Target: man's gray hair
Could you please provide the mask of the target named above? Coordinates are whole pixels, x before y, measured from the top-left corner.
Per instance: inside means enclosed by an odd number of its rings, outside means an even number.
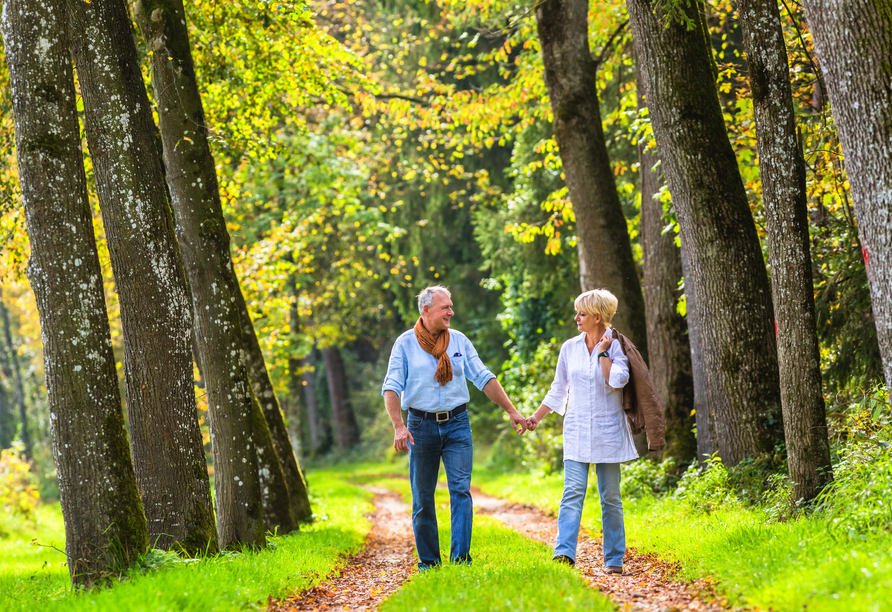
[[[448,289],[442,286],[431,286],[422,290],[418,295],[418,309],[420,314],[423,314],[424,306],[431,306],[433,302],[433,297],[435,293],[440,292],[445,293],[447,297],[451,298],[451,294]]]

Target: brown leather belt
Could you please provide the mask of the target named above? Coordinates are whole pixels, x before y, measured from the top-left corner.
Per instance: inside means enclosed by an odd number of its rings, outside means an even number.
[[[445,422],[467,410],[467,404],[465,403],[449,411],[431,412],[418,410],[410,407],[407,411],[412,415],[424,419],[434,419],[438,422]]]

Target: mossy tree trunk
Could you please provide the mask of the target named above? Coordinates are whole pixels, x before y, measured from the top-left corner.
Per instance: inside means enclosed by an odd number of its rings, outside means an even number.
[[[830,479],[832,472],[820,367],[820,350],[817,336],[807,202],[805,165],[797,135],[787,56],[777,0],[738,0],[738,7],[752,93],[771,271],[772,293],[776,323],[780,384],[789,472],[796,499],[812,500]]]
[[[331,404],[331,412],[337,446],[340,451],[348,450],[357,444],[359,440],[359,434],[354,412],[351,405],[343,363],[340,351],[336,346],[322,349]]]
[[[220,545],[225,548],[237,548],[244,544],[261,546],[264,542],[263,519],[257,445],[258,432],[253,429],[251,390],[243,358],[239,313],[235,303],[238,283],[232,272],[229,237],[223,214],[214,162],[207,138],[207,129],[190,48],[183,4],[176,0],[139,0],[135,5],[135,17],[151,55],[151,75],[158,112],[167,182],[170,192],[178,240],[191,292],[196,342],[202,365],[202,379],[206,385],[214,457],[217,524]]]
[[[77,115],[75,90],[65,20],[65,6],[62,0],[5,0],[3,9],[2,28],[14,110],[19,175],[31,248],[28,275],[36,297],[44,346],[44,361],[53,448],[65,525],[67,562],[72,583],[84,585],[124,571],[148,548],[149,538],[127,441],[104,297],[101,269],[92,225]]]
[[[20,436],[24,449],[25,458],[33,459],[33,446],[28,426],[27,408],[25,401],[23,380],[17,351],[13,342],[12,327],[8,309],[1,299],[0,301],[0,317],[2,321],[6,347],[6,353],[4,357],[4,372],[7,378],[13,383],[15,399],[21,425]]]
[[[870,286],[873,312],[887,388],[892,388],[892,144],[892,14],[892,7],[887,0],[806,0],[805,9],[829,96],[844,155]]]
[[[643,265],[644,279],[643,283],[649,353],[649,368],[656,388],[664,405],[664,413],[666,446],[663,455],[684,462],[692,461],[697,455],[697,442],[693,431],[694,385],[687,320],[677,311],[680,292],[678,285],[683,275],[680,249],[675,243],[675,232],[664,233],[662,202],[655,198],[663,185],[662,174],[655,148],[647,149],[645,140],[641,139],[638,144],[641,201],[639,227],[644,260]],[[637,89],[639,110],[647,108],[643,84],[639,83]]]
[[[770,287],[754,222],[733,151],[727,135],[711,66],[711,52],[701,31],[701,16],[696,4],[680,7],[697,26],[691,30],[679,22],[666,25],[650,0],[627,0],[640,79],[644,84],[658,154],[678,218],[687,265],[685,269],[685,291],[697,306],[696,320],[700,354],[707,374],[706,384],[718,453],[729,466],[746,457],[770,451],[783,437],[776,344]]]
[[[192,554],[217,551],[218,544],[205,457],[196,411],[191,350],[191,306],[181,261],[178,254],[172,218],[156,140],[157,134],[143,81],[126,2],[119,0],[87,3],[80,0],[69,0],[68,7],[72,31],[72,49],[84,103],[87,136],[120,307],[124,341],[124,370],[133,459],[152,542],[156,547],[182,549]]]
[[[597,64],[590,52],[588,41],[588,0],[545,0],[537,3],[535,12],[547,87],[554,119],[553,127],[576,220],[582,291],[605,287],[616,295],[620,304],[612,324],[632,340],[646,360],[648,356],[644,304],[640,282],[632,253],[626,220],[622,210],[603,132],[597,86]]]
[[[289,489],[293,508],[300,521],[309,521],[313,518],[306,482],[290,441],[281,408],[266,366],[264,358],[243,293],[240,287],[235,296],[240,315],[242,342],[249,379],[266,418],[274,445],[278,454]]]

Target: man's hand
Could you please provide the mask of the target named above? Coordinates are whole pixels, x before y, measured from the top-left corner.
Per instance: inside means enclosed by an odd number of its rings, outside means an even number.
[[[409,444],[415,445],[413,437],[409,431],[404,425],[402,427],[395,429],[394,438],[394,450],[408,452],[409,448],[408,449]]]
[[[526,426],[528,431],[534,431],[540,421],[535,414],[526,419]]]
[[[514,429],[518,435],[522,435],[527,429],[527,420],[523,417],[515,410],[513,413],[509,413],[509,417],[511,421],[512,425]]]

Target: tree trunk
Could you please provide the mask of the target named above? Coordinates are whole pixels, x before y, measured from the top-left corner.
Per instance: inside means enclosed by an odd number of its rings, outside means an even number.
[[[221,547],[262,544],[263,507],[255,502],[261,497],[261,484],[258,478],[257,426],[253,428],[254,436],[244,436],[253,426],[251,390],[243,358],[239,316],[235,301],[238,284],[232,272],[229,237],[221,205],[215,166],[207,138],[207,130],[189,43],[185,11],[181,0],[138,0],[135,5],[135,18],[151,52],[151,71],[163,145],[163,156],[180,249],[191,291],[197,345],[202,365],[202,379],[206,386],[214,453],[216,510],[221,517],[218,526]],[[266,465],[277,457],[268,455]]]
[[[778,366],[770,288],[756,230],[733,151],[727,135],[710,64],[710,51],[698,26],[691,30],[676,22],[666,26],[662,16],[655,15],[650,0],[627,0],[641,79],[644,85],[658,153],[675,207],[688,264],[685,274],[686,296],[695,303],[700,346],[694,346],[704,362],[709,407],[713,411],[715,439],[720,456],[729,466],[758,453],[771,452],[782,435]],[[702,17],[695,5],[679,6],[696,25]]]
[[[301,376],[304,389],[304,396],[306,404],[308,425],[311,445],[311,454],[315,455],[319,452],[324,442],[329,436],[325,434],[316,400],[316,373],[315,366],[318,360],[318,351],[314,346],[310,354],[301,361],[301,367],[304,371]]]
[[[739,0],[738,5],[753,100],[760,174],[762,184],[777,338],[781,396],[789,472],[796,499],[812,500],[830,479],[832,472],[820,367],[820,351],[817,337],[807,204],[805,164],[798,141],[786,49],[776,0]]]
[[[358,444],[358,430],[353,410],[351,405],[340,350],[336,347],[321,349],[326,369],[327,379],[331,405],[332,419],[334,426],[337,445],[339,450],[347,450]]]
[[[299,522],[290,501],[290,493],[285,478],[281,463],[274,447],[268,425],[256,396],[251,390],[252,410],[252,418],[256,442],[265,526],[267,531],[279,534],[290,533],[299,529]]]
[[[0,451],[10,447],[14,439],[16,430],[14,413],[3,381],[0,378]]]
[[[875,0],[806,0],[805,9],[830,100],[844,155],[870,285],[873,311],[887,388],[892,388],[892,155],[889,144],[892,139],[892,17],[888,3]]]
[[[124,342],[124,375],[134,463],[153,545],[162,549],[180,548],[192,554],[215,552],[218,546],[206,464],[197,416],[193,384],[190,301],[179,256],[156,141],[156,130],[141,73],[126,3],[120,0],[87,3],[77,0],[69,0],[73,52],[84,103],[86,132],[120,305]]]
[[[588,43],[588,0],[545,0],[536,5],[536,17],[547,86],[554,118],[553,127],[576,220],[582,291],[606,287],[618,297],[619,305],[613,324],[632,340],[646,360],[648,356],[644,304],[639,278],[632,253],[626,220],[622,210],[604,137],[597,88],[597,64],[591,55]]]
[[[696,458],[697,443],[693,430],[694,387],[687,320],[678,312],[679,280],[683,277],[680,250],[676,245],[674,232],[663,234],[663,204],[655,198],[663,183],[655,150],[645,151],[645,142],[639,141],[638,150],[641,181],[640,236],[644,258],[644,293],[651,376],[665,408],[666,447],[663,455],[686,463]],[[638,84],[638,109],[646,108],[644,87]]]
[[[76,109],[76,97],[67,37],[64,3],[60,0],[6,0],[3,7],[2,31],[10,76],[19,174],[31,247],[28,274],[37,301],[44,345],[44,361],[53,448],[66,531],[66,554],[72,583],[86,584],[126,569],[147,549],[149,542],[137,484],[128,449],[103,290],[101,270],[91,220]]]
[[[279,456],[291,496],[292,504],[297,517],[302,522],[312,520],[312,511],[308,495],[307,485],[291,445],[278,399],[268,373],[263,355],[240,285],[235,293],[236,303],[239,310],[243,349],[245,353],[245,361],[251,385],[257,395],[269,427],[273,443]],[[231,268],[234,278],[236,272]]]
[[[299,294],[296,284],[293,284],[292,299],[289,312],[290,346],[290,353],[288,362],[289,372],[288,385],[289,389],[288,412],[288,426],[289,434],[296,458],[301,462],[303,458],[302,443],[303,403],[301,399],[304,394],[302,377],[300,371],[303,359],[296,358],[295,354],[298,349],[296,345],[300,332],[300,320],[298,308],[298,300]]]
[[[20,435],[24,448],[25,457],[29,460],[33,459],[33,447],[28,428],[28,422],[21,369],[18,358],[18,354],[13,342],[9,312],[1,298],[0,301],[0,316],[2,320],[7,351],[8,369],[7,377],[13,382],[14,386],[15,399],[21,423],[21,430]]]

